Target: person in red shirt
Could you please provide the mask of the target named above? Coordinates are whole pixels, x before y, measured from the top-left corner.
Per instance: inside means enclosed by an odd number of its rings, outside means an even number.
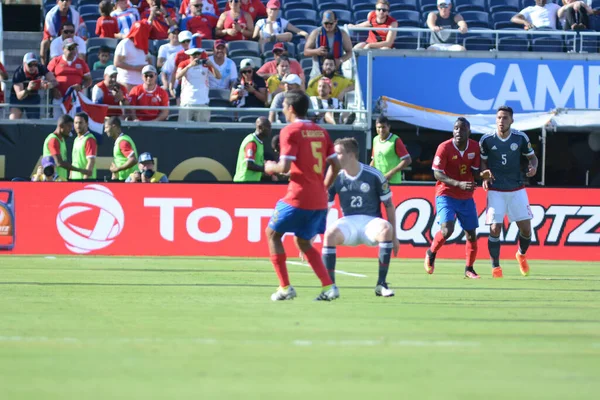
[[[220,14],[220,12],[217,0],[201,0],[202,6],[202,14],[214,16],[216,19]],[[190,3],[194,2],[194,0],[183,0],[180,7],[179,12],[181,19],[192,16],[193,14],[193,8]]]
[[[252,17],[249,13],[241,9],[240,6],[239,0],[228,0],[228,4],[231,8],[231,10],[223,12],[220,16],[215,31],[215,36],[226,41],[230,41],[251,39],[254,29],[254,25]]]
[[[114,17],[109,16],[112,10],[113,4],[108,0],[103,0],[99,5],[101,17],[97,20],[95,32],[98,37],[105,38],[115,38],[120,32],[118,24],[118,20]]]
[[[389,15],[390,9],[390,3],[386,0],[378,0],[375,7],[375,11],[371,11],[367,16],[367,20],[355,25],[349,25],[349,27],[364,27],[387,28],[397,28],[398,26],[397,20]],[[394,47],[394,43],[396,36],[396,31],[380,30],[370,30],[366,42],[361,42],[355,45],[353,49],[390,49]]]
[[[263,3],[259,0],[240,0],[240,6],[242,10],[250,14],[254,22],[258,20],[259,18],[263,18],[267,16],[267,12],[266,8]],[[225,11],[229,11],[231,8],[229,2],[226,5]]]
[[[476,141],[469,139],[470,131],[470,122],[463,117],[459,117],[454,125],[453,138],[443,142],[439,145],[435,155],[432,167],[436,181],[436,209],[440,230],[436,234],[430,248],[426,252],[424,267],[427,273],[432,274],[434,270],[436,254],[446,241],[453,234],[456,219],[458,219],[467,236],[465,277],[472,279],[480,278],[473,268],[477,253],[477,240],[476,229],[479,225],[477,212],[473,197],[473,193],[476,187],[475,178],[490,179],[492,173],[488,170],[479,172],[481,162],[480,149]]]
[[[275,44],[272,50],[274,57],[274,59],[262,65],[257,72],[257,75],[261,77],[266,80],[271,76],[277,74],[277,62],[279,58],[283,55],[289,56],[284,43],[280,42]],[[290,66],[290,73],[298,75],[302,80],[304,86],[305,81],[305,77],[304,72],[300,63],[294,58],[289,58]]]
[[[315,235],[324,233],[328,208],[327,190],[334,182],[340,169],[340,164],[335,152],[333,144],[327,131],[315,123],[307,120],[307,114],[309,106],[309,98],[300,90],[291,90],[286,92],[283,107],[284,116],[290,124],[280,131],[280,162],[269,161],[265,162],[265,174],[291,174],[287,194],[277,204],[266,230],[269,244],[270,256],[281,285],[271,297],[272,301],[290,300],[296,297],[296,292],[290,284],[286,264],[286,254],[282,242],[283,235],[288,232],[295,234],[295,243],[306,258],[321,282],[323,288],[316,300],[330,301],[339,297],[339,291],[330,278],[319,253],[311,244],[311,240]],[[328,163],[331,167],[329,173],[325,176]]]
[[[6,70],[2,63],[0,61],[0,81],[2,80],[6,80],[8,79],[8,75]],[[4,103],[5,97],[4,93],[2,89],[2,85],[0,85],[0,103]],[[3,115],[3,112],[0,112],[0,115]]]
[[[203,39],[213,39],[213,32],[218,21],[217,17],[210,14],[203,14],[203,0],[191,0],[192,17],[187,18],[182,22],[182,27],[192,33],[199,33]]]
[[[125,86],[118,83],[117,78],[118,71],[114,65],[110,65],[104,69],[104,79],[93,87],[92,92],[92,101],[96,104],[105,104],[109,106],[107,116],[123,116],[123,109],[119,106],[129,105],[127,90]]]
[[[147,19],[152,21],[152,27],[149,40],[157,40],[168,39],[168,31],[170,27],[176,25],[176,14],[174,9],[170,7],[166,7],[161,4],[160,0],[147,0],[149,7],[141,15],[141,19]],[[149,19],[152,14],[153,18]]]
[[[150,64],[143,68],[142,73],[144,79],[144,83],[133,88],[129,94],[129,101],[132,106],[160,106],[167,107],[169,104],[169,97],[166,91],[157,84],[157,71],[155,67]],[[168,109],[134,109],[136,120],[143,121],[163,121],[167,119],[169,113]]]

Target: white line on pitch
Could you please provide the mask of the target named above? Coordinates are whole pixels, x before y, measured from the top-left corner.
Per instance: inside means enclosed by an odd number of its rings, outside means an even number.
[[[362,278],[366,278],[367,276],[362,274],[358,274],[354,273],[346,272],[345,271],[336,269],[336,274],[340,274],[345,275]],[[310,265],[301,262],[291,261],[287,261],[288,264],[297,265],[308,267]]]

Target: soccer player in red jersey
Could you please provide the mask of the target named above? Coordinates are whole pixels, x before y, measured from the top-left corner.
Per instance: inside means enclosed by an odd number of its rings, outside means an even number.
[[[294,233],[296,246],[303,252],[310,265],[322,283],[322,291],[315,300],[322,301],[330,301],[339,297],[339,290],[332,281],[318,251],[311,245],[311,239],[317,234],[325,232],[327,213],[327,188],[332,185],[340,169],[340,165],[335,153],[333,144],[327,131],[316,124],[306,119],[310,99],[301,91],[292,90],[285,93],[283,113],[290,124],[280,131],[280,162],[266,161],[265,166],[265,174],[285,174],[290,172],[290,180],[287,193],[283,199],[279,200],[266,230],[272,262],[281,284],[271,297],[272,301],[290,300],[296,297],[296,291],[290,284],[286,264],[286,255],[282,242],[283,235],[287,232]],[[328,163],[330,167],[325,175]]]
[[[479,225],[477,212],[473,198],[473,192],[477,186],[473,178],[476,176],[482,179],[491,179],[491,172],[487,170],[479,173],[481,161],[479,145],[476,141],[469,139],[470,131],[470,123],[464,117],[459,117],[454,125],[453,138],[443,142],[439,145],[435,155],[432,168],[436,179],[436,210],[441,230],[435,236],[431,246],[426,253],[424,266],[427,273],[432,274],[434,271],[436,254],[446,241],[454,232],[454,225],[457,217],[467,236],[465,277],[472,279],[480,278],[473,268],[477,252],[477,242],[476,229]]]

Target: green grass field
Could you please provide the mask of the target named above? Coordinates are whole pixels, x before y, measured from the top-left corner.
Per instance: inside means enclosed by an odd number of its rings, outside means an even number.
[[[300,296],[295,301],[274,303],[269,299],[278,282],[268,260],[249,259],[61,257],[1,257],[0,270],[0,399],[370,399],[597,399],[600,392],[600,263],[531,262],[532,276],[521,278],[515,262],[503,264],[505,280],[492,281],[488,262],[479,262],[480,281],[464,280],[462,262],[438,260],[434,276],[425,275],[421,260],[394,259],[388,279],[396,291],[396,298],[377,298],[372,294],[377,274],[375,260],[339,260],[337,268],[368,277],[338,275],[342,298],[332,303],[312,302],[319,291],[317,279],[306,265],[289,265],[291,279]]]

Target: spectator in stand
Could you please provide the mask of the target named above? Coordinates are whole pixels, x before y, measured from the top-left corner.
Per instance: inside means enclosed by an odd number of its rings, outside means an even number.
[[[143,83],[141,71],[147,65],[147,61],[149,48],[149,38],[151,27],[151,21],[153,17],[151,13],[150,20],[146,20],[138,21],[134,23],[126,38],[120,41],[116,48],[114,56],[114,64],[118,70],[118,82],[126,86],[129,92],[134,87]]]
[[[99,4],[99,11],[101,15],[97,20],[95,32],[98,37],[103,38],[116,38],[119,33],[119,27],[118,20],[110,15],[114,6],[110,0],[102,0]]]
[[[116,0],[116,5],[115,10],[111,12],[110,16],[117,18],[119,30],[119,32],[116,37],[119,39],[125,39],[134,23],[140,20],[140,16],[138,10],[135,8],[130,6],[128,0]]]
[[[277,73],[269,77],[266,82],[268,92],[271,99],[279,93],[284,91],[284,87],[283,80],[290,72],[290,64],[288,56],[280,56],[277,61]]]
[[[54,118],[62,115],[61,105],[63,98],[70,87],[74,86],[75,90],[80,91],[88,87],[92,84],[91,74],[88,66],[86,62],[76,56],[77,52],[77,43],[72,39],[65,39],[63,42],[63,55],[52,59],[48,65],[48,70],[54,74],[58,83],[57,87],[54,90]]]
[[[269,112],[269,121],[273,123],[278,122],[285,122],[286,120],[283,113],[280,111],[278,112],[274,110],[283,109],[283,103],[285,99],[285,92],[292,90],[303,90],[302,82],[299,76],[295,74],[288,74],[282,81],[284,85],[284,91],[277,94],[274,98],[272,102],[270,107],[272,111]]]
[[[150,18],[152,15],[151,24],[152,28],[150,32],[149,40],[162,40],[168,38],[168,31],[170,26],[176,26],[176,11],[171,7],[165,7],[160,0],[146,0],[149,6],[150,7],[141,13],[141,19],[148,19],[150,22]]]
[[[217,89],[230,90],[232,86],[238,78],[238,73],[237,68],[234,62],[226,56],[226,42],[220,39],[215,41],[214,46],[214,53],[209,58],[215,68],[220,72],[221,78],[217,79],[212,73],[209,76],[210,89]]]
[[[75,8],[71,6],[71,0],[56,0],[57,6],[54,7],[47,12],[45,18],[43,34],[43,38],[40,47],[40,56],[43,64],[47,64],[47,53],[52,39],[58,36],[65,23],[69,22],[76,28],[75,31],[81,35],[85,25],[78,12]]]
[[[61,31],[61,35],[57,37],[51,42],[50,47],[50,60],[63,54],[63,41],[66,39],[72,39],[78,45],[77,52],[78,57],[85,61],[86,57],[86,44],[84,40],[80,37],[75,35],[75,28],[73,24],[68,22],[63,25]]]
[[[4,81],[8,80],[8,75],[5,68],[2,63],[1,61],[0,64],[0,104],[6,103],[5,102],[5,95],[3,89],[3,87]],[[4,108],[0,108],[0,118],[3,119],[5,118],[5,113]]]
[[[105,104],[109,106],[107,116],[123,116],[123,110],[120,106],[130,105],[127,96],[127,90],[125,86],[118,83],[117,80],[117,76],[118,72],[116,66],[110,65],[104,71],[104,79],[93,87],[92,92],[92,101],[97,104]]]
[[[343,108],[341,102],[336,97],[331,97],[332,83],[330,79],[323,77],[318,82],[318,96],[310,96],[310,101],[314,110],[321,109],[325,110],[330,109],[338,110]],[[315,122],[319,124],[325,123],[332,124],[338,124],[341,119],[341,113],[323,112],[318,112],[314,114]]]
[[[157,68],[162,68],[166,61],[169,56],[183,50],[183,48],[178,39],[179,32],[179,28],[176,26],[171,26],[169,29],[169,42],[164,44],[159,47],[158,53],[157,64]]]
[[[203,2],[202,0],[191,0],[192,16],[184,19],[181,24],[182,28],[193,33],[198,33],[204,39],[213,39],[214,35],[213,33],[219,18],[209,13],[208,14],[204,13]]]
[[[124,182],[131,183],[169,183],[168,179],[166,175],[158,171],[154,170],[155,167],[154,160],[151,154],[147,152],[140,154],[138,167],[139,169],[130,174]]]
[[[459,51],[463,51],[467,50],[463,46],[453,43],[455,39],[455,35],[443,30],[453,29],[457,29],[463,34],[467,33],[468,27],[461,14],[452,12],[452,5],[451,0],[438,0],[437,5],[438,11],[433,11],[429,13],[427,20],[427,26],[432,32],[430,38],[430,45],[428,50]]]
[[[548,3],[547,0],[535,0],[535,5],[527,7],[511,18],[511,22],[519,25],[523,25],[525,30],[537,29],[546,30],[557,30],[557,22],[558,12],[561,8],[560,6],[554,3]]]
[[[218,0],[202,0],[202,11],[201,11],[203,15],[210,15],[216,18],[220,15],[219,7],[217,1]],[[193,16],[193,8],[190,4],[190,0],[183,0],[180,6],[179,13],[182,19]]]
[[[250,39],[252,37],[254,29],[254,24],[251,14],[241,9],[239,0],[228,0],[228,5],[231,5],[231,10],[223,12],[220,16],[215,31],[215,36],[218,38],[222,38],[226,41],[230,41]]]
[[[267,12],[265,7],[261,0],[240,0],[240,9],[250,14],[253,22],[258,20],[259,17],[263,17],[263,18],[267,16]],[[226,5],[225,11],[229,11],[231,9],[229,1]],[[292,1],[294,0],[287,0]]]
[[[113,65],[113,61],[111,57],[111,52],[112,52],[110,48],[106,46],[101,46],[99,50],[98,55],[99,60],[94,63],[93,66],[92,70],[102,70],[111,65]]]
[[[182,80],[181,97],[181,106],[185,107],[208,106],[209,102],[209,76],[213,74],[216,79],[222,78],[220,72],[208,58],[208,56],[203,49],[193,48],[185,52],[189,57],[189,59],[179,64],[176,75],[176,79]],[[210,110],[182,110],[179,111],[178,122],[185,122],[192,121],[201,122],[210,122]]]
[[[35,54],[30,52],[24,55],[22,65],[18,67],[14,73],[12,80],[12,85],[10,97],[10,103],[11,105],[9,119],[14,120],[22,118],[23,111],[27,112],[27,117],[31,119],[39,119],[40,115],[40,108],[36,107],[26,107],[27,106],[40,106],[41,97],[38,91],[41,89],[46,90],[56,87],[57,83],[54,74],[41,64]]]
[[[367,20],[356,25],[348,25],[351,27],[363,27],[386,28],[397,28],[398,26],[397,20],[389,15],[390,9],[390,3],[386,0],[377,0],[374,11],[368,13]],[[394,47],[394,43],[396,36],[396,31],[374,30],[370,30],[366,42],[361,42],[354,46],[354,49],[390,49]]]
[[[333,10],[328,10],[323,13],[322,26],[314,30],[309,36],[304,48],[304,53],[305,57],[312,57],[313,61],[313,65],[310,77],[313,78],[321,73],[320,67],[323,63],[324,56],[332,56],[335,62],[336,69],[340,69],[341,64],[352,57],[352,42],[348,34],[337,26],[337,17]]]
[[[260,108],[264,107],[267,100],[267,93],[265,81],[256,74],[254,65],[252,59],[245,58],[240,63],[240,76],[232,88],[230,96],[230,100],[234,106],[241,108]]]
[[[326,56],[323,62],[322,69],[323,73],[312,79],[310,81],[306,92],[308,96],[314,96],[318,95],[318,87],[320,79],[324,77],[330,79],[332,88],[331,96],[336,98],[343,102],[345,94],[354,90],[355,85],[354,81],[346,78],[342,75],[336,73],[336,66],[334,58],[331,56]]]
[[[179,81],[176,78],[176,72],[180,64],[190,58],[185,52],[189,49],[193,48],[192,43],[195,39],[193,34],[189,31],[185,30],[178,35],[178,39],[183,49],[170,56],[165,66],[166,71],[169,76],[168,87],[168,91],[172,97],[177,98],[178,103],[179,105],[180,89]]]
[[[259,76],[266,80],[272,75],[277,74],[277,59],[283,55],[288,56],[288,53],[284,43],[276,43],[273,47],[274,60],[265,63],[261,67],[257,72]],[[296,74],[300,76],[304,85],[305,79],[304,73],[300,63],[296,59],[293,58],[289,59],[290,63],[290,72]]]
[[[264,51],[264,43],[271,42],[290,42],[293,38],[293,32],[307,39],[308,33],[296,27],[285,19],[279,17],[279,13],[281,5],[279,0],[269,0],[267,7],[267,11],[268,17],[264,19],[260,19],[256,24],[253,34],[253,39],[257,39],[262,50]]]
[[[588,15],[593,15],[597,13],[587,4],[583,1],[573,0],[563,0],[563,6],[558,10],[557,15],[559,19],[564,20],[564,30],[587,30],[590,24]]]
[[[167,107],[169,104],[169,97],[166,91],[157,84],[157,71],[155,67],[151,65],[146,65],[142,70],[142,74],[144,78],[144,83],[133,88],[129,94],[129,100],[132,106],[160,106]],[[134,109],[135,120],[144,121],[163,121],[167,119],[169,113],[168,109]]]

